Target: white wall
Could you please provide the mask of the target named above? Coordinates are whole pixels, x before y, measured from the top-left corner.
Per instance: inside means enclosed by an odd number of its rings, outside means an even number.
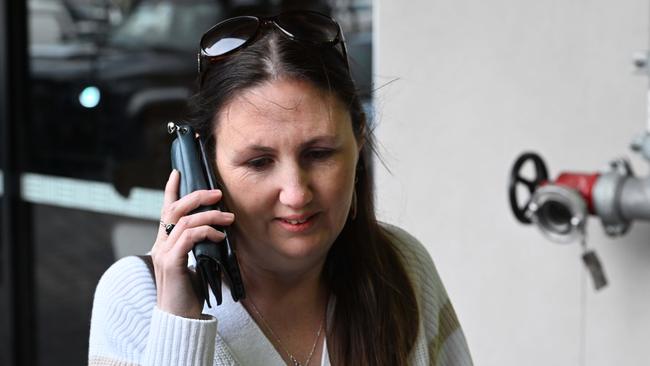
[[[506,192],[507,179],[512,163],[521,151],[532,149],[542,153],[553,177],[565,170],[593,171],[603,168],[611,158],[632,154],[627,147],[632,137],[645,129],[647,78],[633,74],[632,53],[648,48],[648,1],[636,0],[606,1],[414,0],[374,2],[375,82],[379,86],[398,80],[376,91],[377,131],[382,153],[393,174],[377,166],[379,217],[403,226],[428,246],[462,323],[476,365],[650,365],[650,224],[636,223],[628,235],[618,240],[606,238],[597,219],[589,222],[590,245],[598,251],[611,285],[595,293],[580,261],[581,249],[577,243],[564,246],[546,241],[534,227],[517,224],[509,209]],[[637,174],[647,174],[647,163],[636,157],[632,158]]]

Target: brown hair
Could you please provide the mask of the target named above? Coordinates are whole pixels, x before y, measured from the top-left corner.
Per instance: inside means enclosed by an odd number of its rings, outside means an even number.
[[[355,188],[357,196],[357,218],[349,217],[328,255],[324,269],[324,276],[336,301],[332,322],[328,324],[327,337],[334,365],[406,365],[418,333],[419,315],[413,288],[406,271],[398,249],[375,217],[372,175],[370,169],[370,153],[374,151],[372,135],[352,80],[339,51],[333,47],[319,47],[290,40],[270,29],[267,34],[248,47],[211,66],[204,76],[203,87],[191,100],[192,123],[196,131],[207,137],[212,135],[217,113],[240,91],[280,77],[308,81],[317,87],[338,97],[349,109],[356,139],[365,142],[358,162]]]

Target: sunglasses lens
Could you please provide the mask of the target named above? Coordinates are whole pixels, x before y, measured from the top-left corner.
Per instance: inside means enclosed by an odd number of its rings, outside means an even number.
[[[219,56],[227,53],[240,47],[254,36],[259,24],[258,17],[241,16],[224,21],[216,25],[205,33],[201,40],[201,47],[204,54],[210,56]]]
[[[276,19],[276,23],[287,32],[289,32],[295,39],[317,43],[333,42],[337,37],[339,28],[337,23],[327,16],[314,12],[289,12],[279,15]]]

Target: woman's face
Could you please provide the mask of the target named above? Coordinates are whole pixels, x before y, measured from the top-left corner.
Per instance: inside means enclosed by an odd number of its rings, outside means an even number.
[[[226,204],[235,214],[235,231],[238,254],[243,261],[271,271],[299,271],[322,264],[330,247],[344,226],[349,212],[354,185],[356,165],[360,148],[354,136],[349,112],[337,98],[314,87],[308,82],[282,79],[272,81],[244,91],[225,106],[217,117],[216,138],[216,165],[224,187]]]

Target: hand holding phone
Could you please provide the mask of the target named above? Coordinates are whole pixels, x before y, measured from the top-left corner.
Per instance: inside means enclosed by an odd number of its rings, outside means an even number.
[[[200,294],[210,307],[209,294],[211,288],[218,305],[222,303],[221,283],[223,275],[229,283],[231,292],[234,302],[245,297],[245,292],[236,256],[229,239],[226,228],[214,226],[216,229],[224,233],[226,237],[219,244],[207,240],[196,243],[192,250],[197,262],[196,271],[199,276]],[[183,197],[196,190],[210,190],[219,189],[206,153],[203,139],[188,125],[170,122],[167,127],[169,133],[175,135],[171,150],[172,167],[180,172],[179,197]],[[204,212],[210,210],[220,210],[220,204],[208,206],[201,206],[190,213]]]

